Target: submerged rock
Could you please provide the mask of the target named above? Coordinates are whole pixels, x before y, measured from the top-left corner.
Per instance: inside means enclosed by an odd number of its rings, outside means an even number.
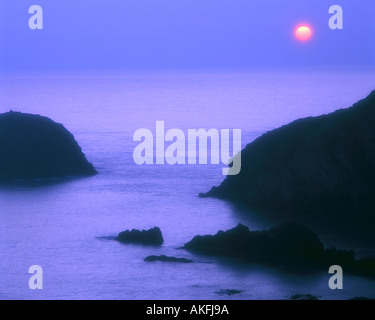
[[[318,239],[317,235],[309,229],[295,222],[286,222],[276,227],[272,228],[267,231],[257,231],[251,232],[248,227],[241,224],[234,228],[225,232],[220,230],[216,235],[195,236],[190,242],[185,244],[183,248],[192,252],[216,256],[235,258],[248,262],[263,264],[276,267],[289,272],[306,273],[323,271],[328,272],[329,267],[333,265],[340,265],[345,271],[350,273],[368,277],[375,277],[374,259],[370,259],[355,261],[353,251],[342,251],[334,248],[324,249],[322,242]]]
[[[61,124],[56,123],[48,118],[37,115],[27,114],[11,111],[11,112],[0,114],[0,180],[15,180],[19,179],[23,180],[36,179],[57,178],[80,175],[86,176],[93,175],[97,173],[92,164],[88,162],[78,144],[71,133]]]
[[[320,299],[316,296],[309,294],[294,294],[296,295],[292,295],[290,299],[293,300],[318,300]]]
[[[168,262],[187,263],[192,263],[193,261],[189,259],[183,258],[172,257],[163,255],[158,256],[152,255],[145,258],[144,261],[150,262],[159,261]]]
[[[199,195],[205,198],[209,196],[238,201],[250,206],[282,210],[291,210],[308,209],[316,212],[322,209],[333,208],[347,209],[356,215],[364,213],[374,216],[375,199],[375,90],[365,99],[360,101],[350,108],[344,109],[325,115],[300,119],[282,127],[266,133],[245,147],[241,152],[242,166],[239,175],[227,176],[219,187],[213,187],[208,193]]]
[[[226,289],[224,290],[220,290],[215,292],[216,294],[221,295],[226,295],[230,296],[232,295],[239,294],[243,291],[239,290],[230,289]]]
[[[164,241],[163,238],[160,228],[156,227],[155,227],[148,230],[144,230],[140,231],[141,230],[132,229],[131,231],[127,230],[119,233],[117,237],[115,239],[118,241],[125,243],[133,243],[147,245],[153,245],[158,246],[162,245]]]

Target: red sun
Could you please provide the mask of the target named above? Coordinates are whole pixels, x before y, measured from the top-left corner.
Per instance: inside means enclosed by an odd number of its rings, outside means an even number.
[[[301,25],[296,28],[295,33],[296,38],[300,41],[308,41],[312,36],[312,31],[311,27],[310,27],[306,25]]]

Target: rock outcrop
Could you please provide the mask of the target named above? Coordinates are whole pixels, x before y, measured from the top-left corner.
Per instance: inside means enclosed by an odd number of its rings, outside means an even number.
[[[319,240],[316,234],[306,227],[294,222],[285,222],[278,226],[265,231],[257,231],[251,232],[248,227],[241,224],[234,228],[225,232],[220,230],[216,235],[195,236],[190,242],[185,244],[183,248],[189,251],[202,254],[234,258],[246,262],[262,264],[272,266],[289,272],[302,273],[318,272],[321,271],[327,272],[330,266],[335,265],[341,266],[346,272],[368,277],[375,277],[375,259],[355,260],[353,251],[342,251],[334,248],[324,249],[322,242]]]
[[[336,111],[331,114],[301,119],[265,134],[246,146],[241,152],[242,162],[241,172],[237,175],[227,177],[219,187],[213,187],[208,193],[199,195],[206,198],[210,196],[237,201],[250,206],[280,210],[299,210],[304,209],[316,212],[323,208],[330,209],[342,208],[350,210],[356,214],[365,213],[373,215],[375,206],[375,90],[365,99],[360,101],[349,108]]]
[[[60,124],[56,123],[48,118],[37,115],[27,114],[11,111],[11,112],[0,114],[0,181],[55,178],[59,178],[69,176],[85,176],[94,175],[97,173],[92,164],[88,162],[78,144],[71,133]]]
[[[158,246],[162,245],[164,241],[160,228],[156,227],[155,227],[148,230],[135,230],[137,229],[127,230],[119,233],[117,237],[115,239],[118,241],[125,243],[131,243],[147,245]]]

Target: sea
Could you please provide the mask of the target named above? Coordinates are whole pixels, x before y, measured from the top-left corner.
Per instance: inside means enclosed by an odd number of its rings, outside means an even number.
[[[103,299],[150,300],[169,299],[173,300],[230,299],[246,300],[267,299],[288,299],[295,294],[312,294],[324,299],[347,299],[360,296],[375,297],[375,281],[344,274],[344,286],[342,290],[331,290],[327,284],[331,276],[328,271],[316,274],[293,274],[257,264],[245,264],[232,260],[189,253],[180,248],[196,235],[214,234],[221,230],[227,230],[241,223],[253,230],[265,230],[277,224],[273,218],[219,199],[201,198],[197,195],[223,182],[223,164],[135,164],[132,153],[139,142],[133,140],[134,131],[143,128],[155,133],[156,121],[164,121],[165,130],[177,128],[187,133],[189,129],[242,129],[242,148],[264,133],[302,117],[315,116],[351,106],[375,89],[375,71],[351,68],[341,69],[326,68],[305,70],[211,71],[182,72],[74,73],[14,74],[0,76],[0,112],[15,111],[42,115],[64,125],[74,136],[87,158],[97,168],[98,174],[92,177],[12,182],[0,185],[0,299]],[[164,239],[162,247],[149,247],[140,245],[119,243],[113,239],[121,231],[132,229],[148,229],[156,226],[161,229]],[[43,288],[34,290],[29,288],[29,267],[39,265],[43,271]],[[190,259],[195,262],[190,264],[143,261],[148,255],[166,255]],[[334,241],[326,242],[325,246],[335,245]]]

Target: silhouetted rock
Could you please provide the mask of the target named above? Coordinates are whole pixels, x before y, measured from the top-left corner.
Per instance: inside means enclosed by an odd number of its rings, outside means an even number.
[[[158,256],[152,255],[145,258],[144,261],[151,262],[159,261],[168,262],[187,263],[191,263],[194,261],[184,258],[171,257],[163,255]]]
[[[309,294],[296,294],[290,297],[291,300],[319,300],[319,298],[313,295]]]
[[[141,230],[132,229],[131,231],[127,230],[119,233],[117,237],[115,239],[121,242],[128,243],[134,243],[148,245],[153,245],[158,246],[162,245],[163,241],[163,237],[160,228],[156,227],[155,227],[148,230],[144,230],[140,231]]]
[[[255,231],[251,232],[247,227],[241,224],[234,228],[225,232],[220,230],[216,235],[195,236],[190,242],[185,244],[183,248],[190,251],[203,254],[235,258],[248,262],[270,265],[289,272],[305,273],[323,271],[327,272],[330,266],[335,265],[341,266],[345,272],[373,278],[375,270],[374,266],[375,260],[370,259],[355,261],[353,251],[343,251],[333,248],[325,250],[321,242],[316,235],[309,229],[295,222],[286,222],[276,227],[272,228],[267,231]]]
[[[86,176],[93,175],[97,173],[92,164],[88,162],[74,138],[62,125],[54,122],[51,119],[37,115],[27,114],[11,111],[11,112],[0,114],[0,180],[13,180],[20,179],[24,180],[40,178],[59,178],[69,176],[82,175]]]
[[[213,187],[208,193],[199,195],[205,197],[210,196],[238,201],[253,206],[266,208],[291,210],[306,209],[317,211],[323,208],[342,208],[349,209],[357,215],[365,212],[374,215],[375,199],[375,90],[367,98],[358,102],[352,107],[336,111],[331,114],[301,119],[264,134],[244,148],[241,153],[242,165],[239,175],[227,176],[219,187]]]

